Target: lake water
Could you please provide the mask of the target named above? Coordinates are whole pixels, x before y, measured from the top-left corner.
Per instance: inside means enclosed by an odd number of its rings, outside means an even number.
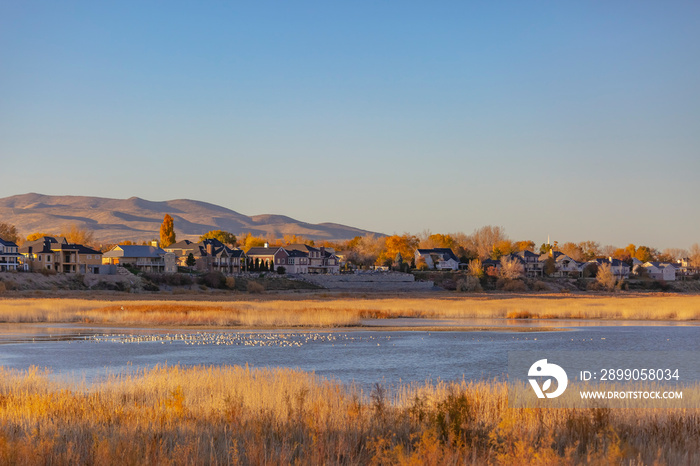
[[[0,366],[22,369],[35,366],[50,368],[58,377],[90,381],[98,380],[109,373],[126,372],[158,364],[207,365],[248,365],[252,367],[286,367],[297,368],[330,378],[367,385],[376,383],[421,382],[428,380],[482,380],[503,379],[508,369],[508,351],[700,351],[700,326],[674,323],[620,322],[538,321],[524,324],[534,326],[527,332],[514,332],[507,329],[512,323],[500,320],[432,321],[399,319],[406,330],[392,331],[382,330],[382,325],[397,325],[397,319],[372,323],[377,326],[371,329],[332,331],[259,331],[95,328],[70,325],[28,324],[0,326]],[[447,325],[504,327],[494,331],[423,331],[410,329],[417,324],[436,326]],[[560,326],[560,331],[537,331],[537,326]],[[684,376],[685,381],[700,381],[700,372]]]

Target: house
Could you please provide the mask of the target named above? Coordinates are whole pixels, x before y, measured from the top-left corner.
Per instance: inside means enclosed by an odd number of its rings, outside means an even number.
[[[306,256],[308,260],[308,273],[320,273],[324,274],[328,273],[335,274],[339,273],[340,269],[340,261],[335,254],[334,250],[323,247],[318,248],[303,244],[290,244],[283,247],[290,255],[293,250]],[[295,256],[294,259],[298,258],[302,260],[303,256]]]
[[[532,278],[544,276],[544,261],[540,261],[540,255],[528,250],[524,250],[510,255],[512,258],[518,258],[523,266],[525,276]]]
[[[45,236],[37,240],[25,243],[19,250],[25,270],[52,270],[61,273],[99,274],[102,262],[102,253],[96,250],[80,244],[68,243],[65,237],[53,237]]]
[[[551,276],[558,277],[581,277],[586,263],[580,263],[571,258],[567,255],[562,253],[554,254],[556,272]]]
[[[649,261],[644,263],[641,267],[648,273],[649,277],[659,280],[672,281],[676,281],[676,274],[677,270],[674,264],[669,263],[665,262],[653,262]]]
[[[458,270],[461,263],[450,248],[434,248],[432,249],[417,249],[415,253],[415,260],[417,264],[420,258],[424,260],[429,269],[446,270]]]
[[[237,248],[232,248],[222,243],[216,239],[207,239],[199,243],[194,243],[188,240],[184,240],[164,248],[165,251],[175,254],[178,265],[183,267],[187,266],[187,259],[191,253],[195,261],[195,269],[202,271],[215,271],[227,274],[240,273],[245,267],[245,253],[241,250]]]
[[[17,271],[20,265],[20,255],[17,244],[13,242],[4,240],[5,239],[0,238],[0,271]]]
[[[623,279],[628,279],[630,274],[631,268],[627,263],[621,260],[610,257],[608,259],[600,258],[590,262],[594,263],[599,266],[606,264],[610,265],[611,271],[616,278]]]
[[[247,258],[247,270],[253,270],[261,268],[264,266],[269,270],[274,269],[280,265],[286,268],[287,260],[289,253],[280,247],[269,247],[268,242],[262,247],[254,247],[249,249],[245,254]]]
[[[283,263],[284,259],[280,257],[276,266],[281,266],[285,267],[286,272],[292,274],[304,274],[309,273],[309,259],[308,254],[302,251],[292,249],[288,251],[285,249],[288,255],[286,259],[286,265]]]
[[[177,265],[176,256],[173,252],[168,252],[156,246],[134,245],[119,245],[102,255],[102,264],[117,265],[129,265],[145,272],[160,273],[173,273],[177,272]]]

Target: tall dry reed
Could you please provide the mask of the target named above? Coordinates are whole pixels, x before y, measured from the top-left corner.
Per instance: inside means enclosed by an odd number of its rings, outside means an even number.
[[[378,386],[368,392],[289,369],[251,369],[244,367],[158,367],[135,374],[118,376],[91,387],[64,385],[51,380],[47,373],[34,369],[18,371],[0,369],[0,464],[282,464],[574,464],[698,464],[700,460],[700,416],[697,411],[625,409],[508,409],[506,385],[499,383],[443,383],[387,388]]]
[[[662,320],[687,321],[700,320],[700,295],[664,295],[660,296],[646,296],[508,297],[439,297],[376,298],[284,299],[219,301],[156,300],[150,301],[122,300],[115,298],[106,300],[66,299],[8,299],[0,301],[0,322],[80,322],[114,324],[182,325],[202,325],[268,327],[333,327],[358,325],[365,319],[407,317],[440,319],[451,318],[478,318],[515,319],[529,318],[552,319],[579,319]]]

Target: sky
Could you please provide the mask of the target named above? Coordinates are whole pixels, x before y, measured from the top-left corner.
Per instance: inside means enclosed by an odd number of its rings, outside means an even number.
[[[484,225],[501,225],[512,240],[598,241],[603,244],[686,248],[700,239],[700,3],[693,1],[470,2],[172,1],[25,1],[0,1],[0,197],[29,193],[165,200],[187,198],[218,204],[248,215],[275,213],[314,223],[335,222],[388,234],[470,232]]]

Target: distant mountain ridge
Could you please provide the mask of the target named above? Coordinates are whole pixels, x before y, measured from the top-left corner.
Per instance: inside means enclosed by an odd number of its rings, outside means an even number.
[[[113,243],[124,240],[141,241],[158,238],[161,223],[165,214],[173,216],[177,239],[195,239],[211,230],[223,230],[239,235],[246,232],[267,237],[280,237],[294,234],[315,240],[341,240],[372,233],[368,231],[335,223],[312,224],[281,215],[266,214],[253,216],[247,216],[227,208],[206,202],[184,199],[164,201],[151,201],[135,197],[121,199],[81,196],[55,196],[30,193],[0,199],[0,221],[15,225],[23,236],[36,232],[57,233],[72,224],[94,231],[95,238],[104,243]]]

